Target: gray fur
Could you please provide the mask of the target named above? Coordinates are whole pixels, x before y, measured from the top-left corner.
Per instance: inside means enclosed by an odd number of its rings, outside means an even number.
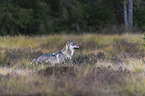
[[[55,52],[50,54],[46,54],[41,56],[36,59],[35,59],[30,63],[33,64],[31,63],[36,62],[36,64],[41,63],[49,63],[53,64],[60,63],[64,62],[66,59],[71,59],[74,53],[74,49],[76,48],[80,48],[79,47],[74,41],[68,40],[64,48],[58,52]]]

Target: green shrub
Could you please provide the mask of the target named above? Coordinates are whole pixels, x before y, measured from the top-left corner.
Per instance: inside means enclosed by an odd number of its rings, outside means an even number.
[[[142,8],[136,8],[136,11],[134,8],[134,21],[137,26],[141,27],[142,30],[145,30],[145,13],[144,9],[145,11],[145,6],[140,7]]]
[[[13,4],[9,2],[4,2],[6,3],[0,4],[1,7],[0,8],[1,13],[0,16],[0,30],[1,34],[0,32],[1,35],[5,35],[9,34],[11,35],[21,33],[19,32],[24,33],[26,30],[27,32],[27,29],[30,25],[32,18],[32,14],[33,10],[29,9],[25,9]]]

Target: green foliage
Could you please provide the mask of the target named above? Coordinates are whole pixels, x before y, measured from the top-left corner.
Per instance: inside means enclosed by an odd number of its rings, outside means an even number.
[[[52,34],[64,32],[67,33],[72,33],[91,32],[95,32],[101,28],[104,28],[104,26],[113,25],[118,24],[119,25],[123,23],[122,0],[70,0],[21,0],[0,0],[0,13],[1,11],[0,18],[0,35],[12,35],[23,34],[27,35],[40,34]],[[142,4],[138,4],[137,1],[134,1],[134,18],[135,24],[142,28],[144,31],[145,29],[145,6]],[[137,6],[140,5],[140,7]]]
[[[134,12],[135,16],[134,15],[134,20],[138,26],[140,26],[144,31],[145,29],[145,6],[141,7],[143,8],[138,8],[137,10],[133,10],[136,12]]]
[[[84,1],[73,0],[75,1],[65,0],[61,0],[60,5],[60,16],[53,21],[56,21],[52,24],[55,24],[50,28],[54,28],[53,32],[65,31],[69,32],[69,31],[77,33],[84,32],[91,32],[96,30],[101,26],[108,24],[113,24],[115,20],[116,17],[115,17],[114,13],[111,8],[108,8],[110,7],[105,5],[107,4],[101,3],[96,3],[98,2],[91,0],[93,1],[88,1],[85,3],[82,2]],[[109,14],[111,15],[108,15]]]
[[[36,0],[29,1],[31,0],[13,0],[11,1],[3,1],[0,5],[0,10],[2,14],[0,14],[0,33],[1,35],[5,35],[10,34],[10,35],[21,34],[33,34],[40,33],[46,31],[49,19],[49,7],[46,3],[40,2],[38,2],[38,0],[34,1]]]
[[[27,29],[29,26],[31,22],[32,16],[31,16],[33,11],[30,9],[24,9],[20,7],[9,2],[4,2],[6,3],[0,4],[1,7],[0,8],[1,13],[0,16],[0,30],[1,34],[0,32],[1,35],[5,35],[10,34],[10,35],[17,34],[21,31],[22,31],[22,33],[26,31],[27,31]]]
[[[47,33],[48,27],[49,24],[48,24],[50,20],[50,18],[49,14],[50,10],[49,6],[45,3],[41,2],[40,4],[38,1],[37,5],[36,12],[37,10],[36,15],[38,19],[36,19],[37,21],[38,27],[39,25],[38,29],[38,33],[40,34],[44,34],[46,31]]]
[[[103,3],[99,3],[94,0],[89,1],[73,0],[56,0],[55,2],[52,0],[44,0],[46,1],[40,0],[2,0],[0,3],[0,10],[2,14],[0,14],[0,33],[1,35],[5,35],[10,34],[10,35],[23,34],[44,34],[57,33],[63,31],[65,31],[69,33],[73,32],[94,31],[98,29],[99,26],[102,26],[106,24],[110,24],[114,23],[115,17],[114,12]]]
[[[98,27],[103,26],[109,24],[114,24],[115,20],[115,18],[116,18],[114,13],[112,9],[109,7],[108,6],[110,5],[106,5],[106,4],[102,2],[100,3],[90,3],[89,7],[88,5],[86,9],[88,10],[88,12],[87,16],[88,14],[87,18],[90,19],[88,23],[90,27],[95,27],[93,28],[91,29],[100,28]],[[97,26],[92,26],[95,25]],[[95,31],[94,29],[93,31]]]

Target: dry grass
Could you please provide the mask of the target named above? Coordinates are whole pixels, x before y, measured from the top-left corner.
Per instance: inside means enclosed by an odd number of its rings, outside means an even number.
[[[144,61],[145,55],[145,48],[141,45],[145,42],[142,40],[143,35],[137,34],[110,35],[86,34],[83,35],[65,35],[41,36],[37,36],[31,37],[25,36],[9,37],[11,36],[0,37],[0,83],[0,95],[4,95],[37,96],[70,96],[128,96],[145,96],[145,59]],[[64,45],[64,44],[67,39],[71,39],[75,41],[82,46],[81,49],[77,50],[71,61],[54,66],[51,66],[47,64],[35,65],[30,65],[31,60],[38,57],[43,54],[60,50]]]

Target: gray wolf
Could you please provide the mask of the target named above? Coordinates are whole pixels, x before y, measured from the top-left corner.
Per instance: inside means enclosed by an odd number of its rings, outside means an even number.
[[[71,59],[74,53],[75,48],[76,49],[79,49],[81,47],[79,46],[75,43],[75,42],[71,40],[67,40],[67,41],[63,49],[58,52],[50,53],[52,54],[46,54],[41,56],[34,60],[29,64],[32,64],[35,60],[36,64],[41,63],[49,63],[53,64],[60,63],[64,62],[66,59]]]

